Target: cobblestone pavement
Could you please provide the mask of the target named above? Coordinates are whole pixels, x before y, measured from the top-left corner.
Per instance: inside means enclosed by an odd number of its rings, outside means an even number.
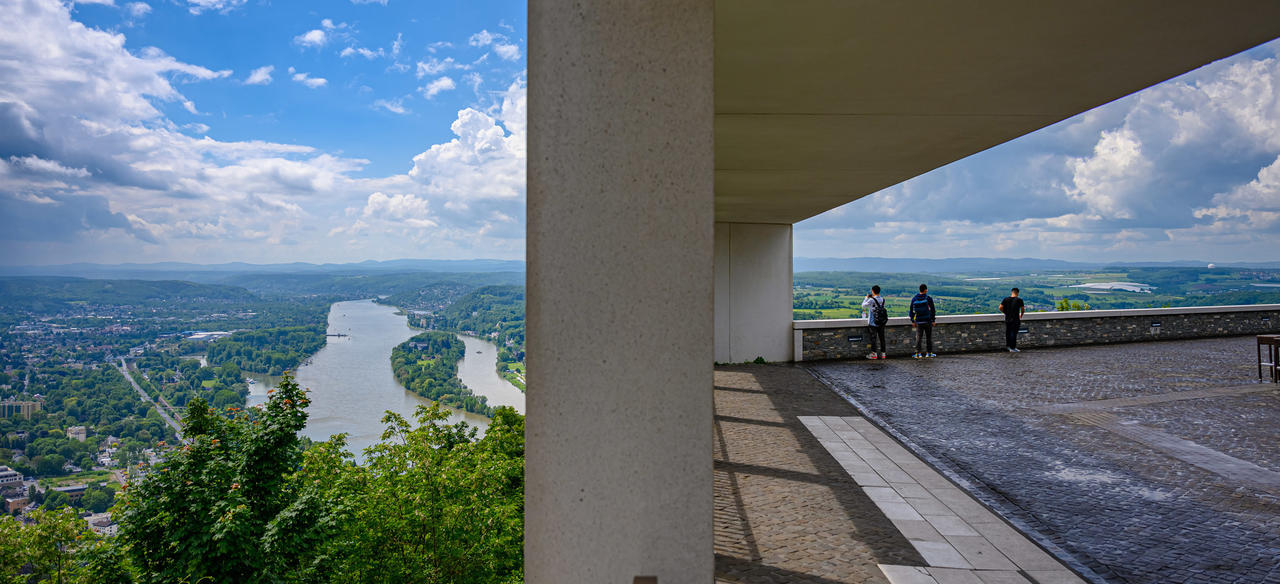
[[[717,583],[888,583],[877,564],[926,566],[914,548],[799,420],[799,416],[857,416],[856,410],[801,368],[778,366],[718,367],[715,376],[715,543]]]
[[[1108,582],[1138,584],[1191,583],[1280,583],[1280,390],[1257,385],[1253,337],[1213,339],[943,356],[928,360],[849,361],[813,364],[810,368],[827,383],[865,408],[870,416],[902,436],[940,466],[971,484],[975,495],[1021,525],[1031,528]],[[1213,390],[1191,400],[1174,392]],[[1098,404],[1081,403],[1098,400],[1125,400]]]

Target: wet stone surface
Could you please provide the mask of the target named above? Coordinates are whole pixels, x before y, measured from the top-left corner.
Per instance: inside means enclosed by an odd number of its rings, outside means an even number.
[[[849,361],[813,364],[810,369],[839,391],[846,392],[878,418],[957,474],[974,482],[980,498],[1037,531],[1107,581],[1118,583],[1280,583],[1280,485],[1235,481],[1174,456],[1169,451],[1127,438],[1094,423],[1100,413],[1079,416],[1038,411],[1044,406],[1257,384],[1253,337],[1230,338],[946,356],[930,360]],[[1280,451],[1280,392],[1269,386],[1261,392],[1102,408],[1100,416],[1196,444],[1275,472]]]

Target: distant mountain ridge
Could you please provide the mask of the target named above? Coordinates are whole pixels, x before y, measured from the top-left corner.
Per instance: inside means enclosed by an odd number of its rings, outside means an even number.
[[[302,262],[267,264],[236,262],[213,264],[173,262],[107,264],[79,263],[39,266],[0,266],[0,276],[63,276],[103,279],[177,280],[200,282],[228,282],[228,276],[280,274],[301,275],[364,275],[421,272],[456,273],[524,273],[526,262],[519,260],[476,259],[456,260],[422,259],[398,259],[394,260],[319,264]],[[1078,262],[1035,258],[957,258],[935,259],[864,257],[854,258],[824,258],[796,257],[793,261],[794,272],[842,271],[901,273],[1046,272],[1056,270],[1094,270],[1110,267],[1205,267],[1210,263],[1223,268],[1280,269],[1280,261],[1258,262],[1215,262],[1190,260],[1165,262],[1123,261]]]
[[[846,271],[892,273],[953,273],[992,272],[1035,272],[1085,270],[1094,270],[1110,267],[1154,268],[1170,267],[1206,267],[1210,262],[1221,268],[1280,269],[1280,261],[1264,262],[1227,262],[1189,261],[1155,262],[1143,261],[1075,262],[1060,260],[1029,258],[957,258],[935,259],[895,258],[818,258],[796,257],[793,261],[793,272],[832,271]]]
[[[410,272],[482,273],[497,272],[525,272],[525,262],[518,260],[477,259],[457,260],[415,259],[399,259],[383,261],[370,260],[353,263],[330,263],[318,264],[302,262],[271,264],[257,264],[242,262],[203,264],[183,262],[133,263],[113,264],[79,263],[37,266],[0,266],[0,276],[65,276],[114,279],[127,278],[150,280],[165,279],[208,281],[231,274],[360,274]]]

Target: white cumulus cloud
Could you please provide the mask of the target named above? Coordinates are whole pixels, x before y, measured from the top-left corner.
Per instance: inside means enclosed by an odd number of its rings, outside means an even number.
[[[385,52],[380,48],[375,51],[362,47],[346,47],[340,52],[340,56],[345,58],[358,55],[366,59],[371,60],[380,57],[385,56]]]
[[[78,177],[82,178],[91,176],[86,168],[69,168],[51,160],[46,160],[34,155],[22,157],[12,156],[7,160],[11,166],[26,169],[37,173],[57,175],[67,177]]]
[[[150,5],[144,2],[131,2],[126,5],[125,9],[129,16],[135,19],[144,17],[152,11],[152,9]]]
[[[420,61],[416,63],[417,77],[420,79],[426,76],[439,74],[458,67],[453,58],[438,59],[434,58],[429,58],[425,61]]]
[[[456,84],[453,79],[447,76],[443,76],[434,80],[419,89],[427,99],[431,99],[441,92],[452,90],[456,88]]]
[[[456,139],[424,148],[408,173],[366,177],[368,161],[320,151],[304,144],[285,144],[262,140],[216,141],[220,115],[191,119],[195,104],[184,88],[195,83],[218,83],[232,72],[177,59],[157,48],[131,49],[119,30],[98,30],[76,21],[72,5],[54,0],[0,0],[0,7],[23,26],[0,34],[0,165],[0,246],[29,263],[83,261],[156,261],[197,257],[207,261],[353,260],[400,257],[522,257],[523,251],[524,82],[513,84],[506,93],[476,95],[481,102],[460,112],[453,122]],[[265,82],[277,69],[266,64],[237,77],[239,84]],[[408,95],[371,104],[376,109],[408,113]],[[287,78],[314,87],[324,86],[324,79],[290,68]],[[209,1],[182,5],[204,11],[230,9],[242,3]],[[329,21],[336,32],[343,25]]]
[[[468,39],[468,43],[473,46],[480,47],[488,46],[498,39],[505,38],[501,35],[492,33],[486,30],[483,30],[474,34]]]
[[[245,4],[248,0],[187,0],[188,9],[191,14],[199,14],[209,11],[213,11],[225,13]]]
[[[254,69],[243,83],[250,85],[266,85],[271,83],[273,79],[271,74],[274,70],[274,66],[268,65]]]
[[[316,77],[310,77],[310,74],[306,72],[297,72],[293,66],[288,69],[292,80],[313,89],[319,88],[327,85],[327,79]]]
[[[324,46],[329,40],[328,35],[325,30],[318,29],[314,29],[298,35],[293,38],[294,43],[306,48],[318,48]]]
[[[392,100],[378,99],[373,102],[373,106],[397,114],[405,114],[409,111],[403,106],[403,98],[398,98]]]
[[[499,43],[494,45],[494,52],[502,59],[510,61],[515,61],[519,59],[521,54],[518,46],[514,44]]]
[[[1069,191],[1072,196],[1085,203],[1088,209],[1100,215],[1121,219],[1133,218],[1133,211],[1127,204],[1129,199],[1144,191],[1148,185],[1153,164],[1143,156],[1141,141],[1131,129],[1125,128],[1119,130],[1103,132],[1091,156],[1071,159],[1067,165],[1074,172],[1073,180],[1075,188]]]
[[[435,145],[413,158],[414,165],[408,175],[427,186],[427,193],[455,199],[517,199],[524,195],[525,162],[526,90],[522,80],[508,88],[496,117],[472,108],[462,109],[450,128],[457,137],[449,142]]]

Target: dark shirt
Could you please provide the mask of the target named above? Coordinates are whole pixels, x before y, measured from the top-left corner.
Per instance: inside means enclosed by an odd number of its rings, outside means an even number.
[[[935,321],[936,313],[933,299],[925,293],[919,293],[912,298],[909,307],[909,315],[911,322],[919,324],[923,323],[927,324],[931,324]]]
[[[1006,320],[1020,320],[1024,307],[1024,301],[1020,298],[1011,296],[1006,298],[1001,302],[1000,311],[1004,313]]]

